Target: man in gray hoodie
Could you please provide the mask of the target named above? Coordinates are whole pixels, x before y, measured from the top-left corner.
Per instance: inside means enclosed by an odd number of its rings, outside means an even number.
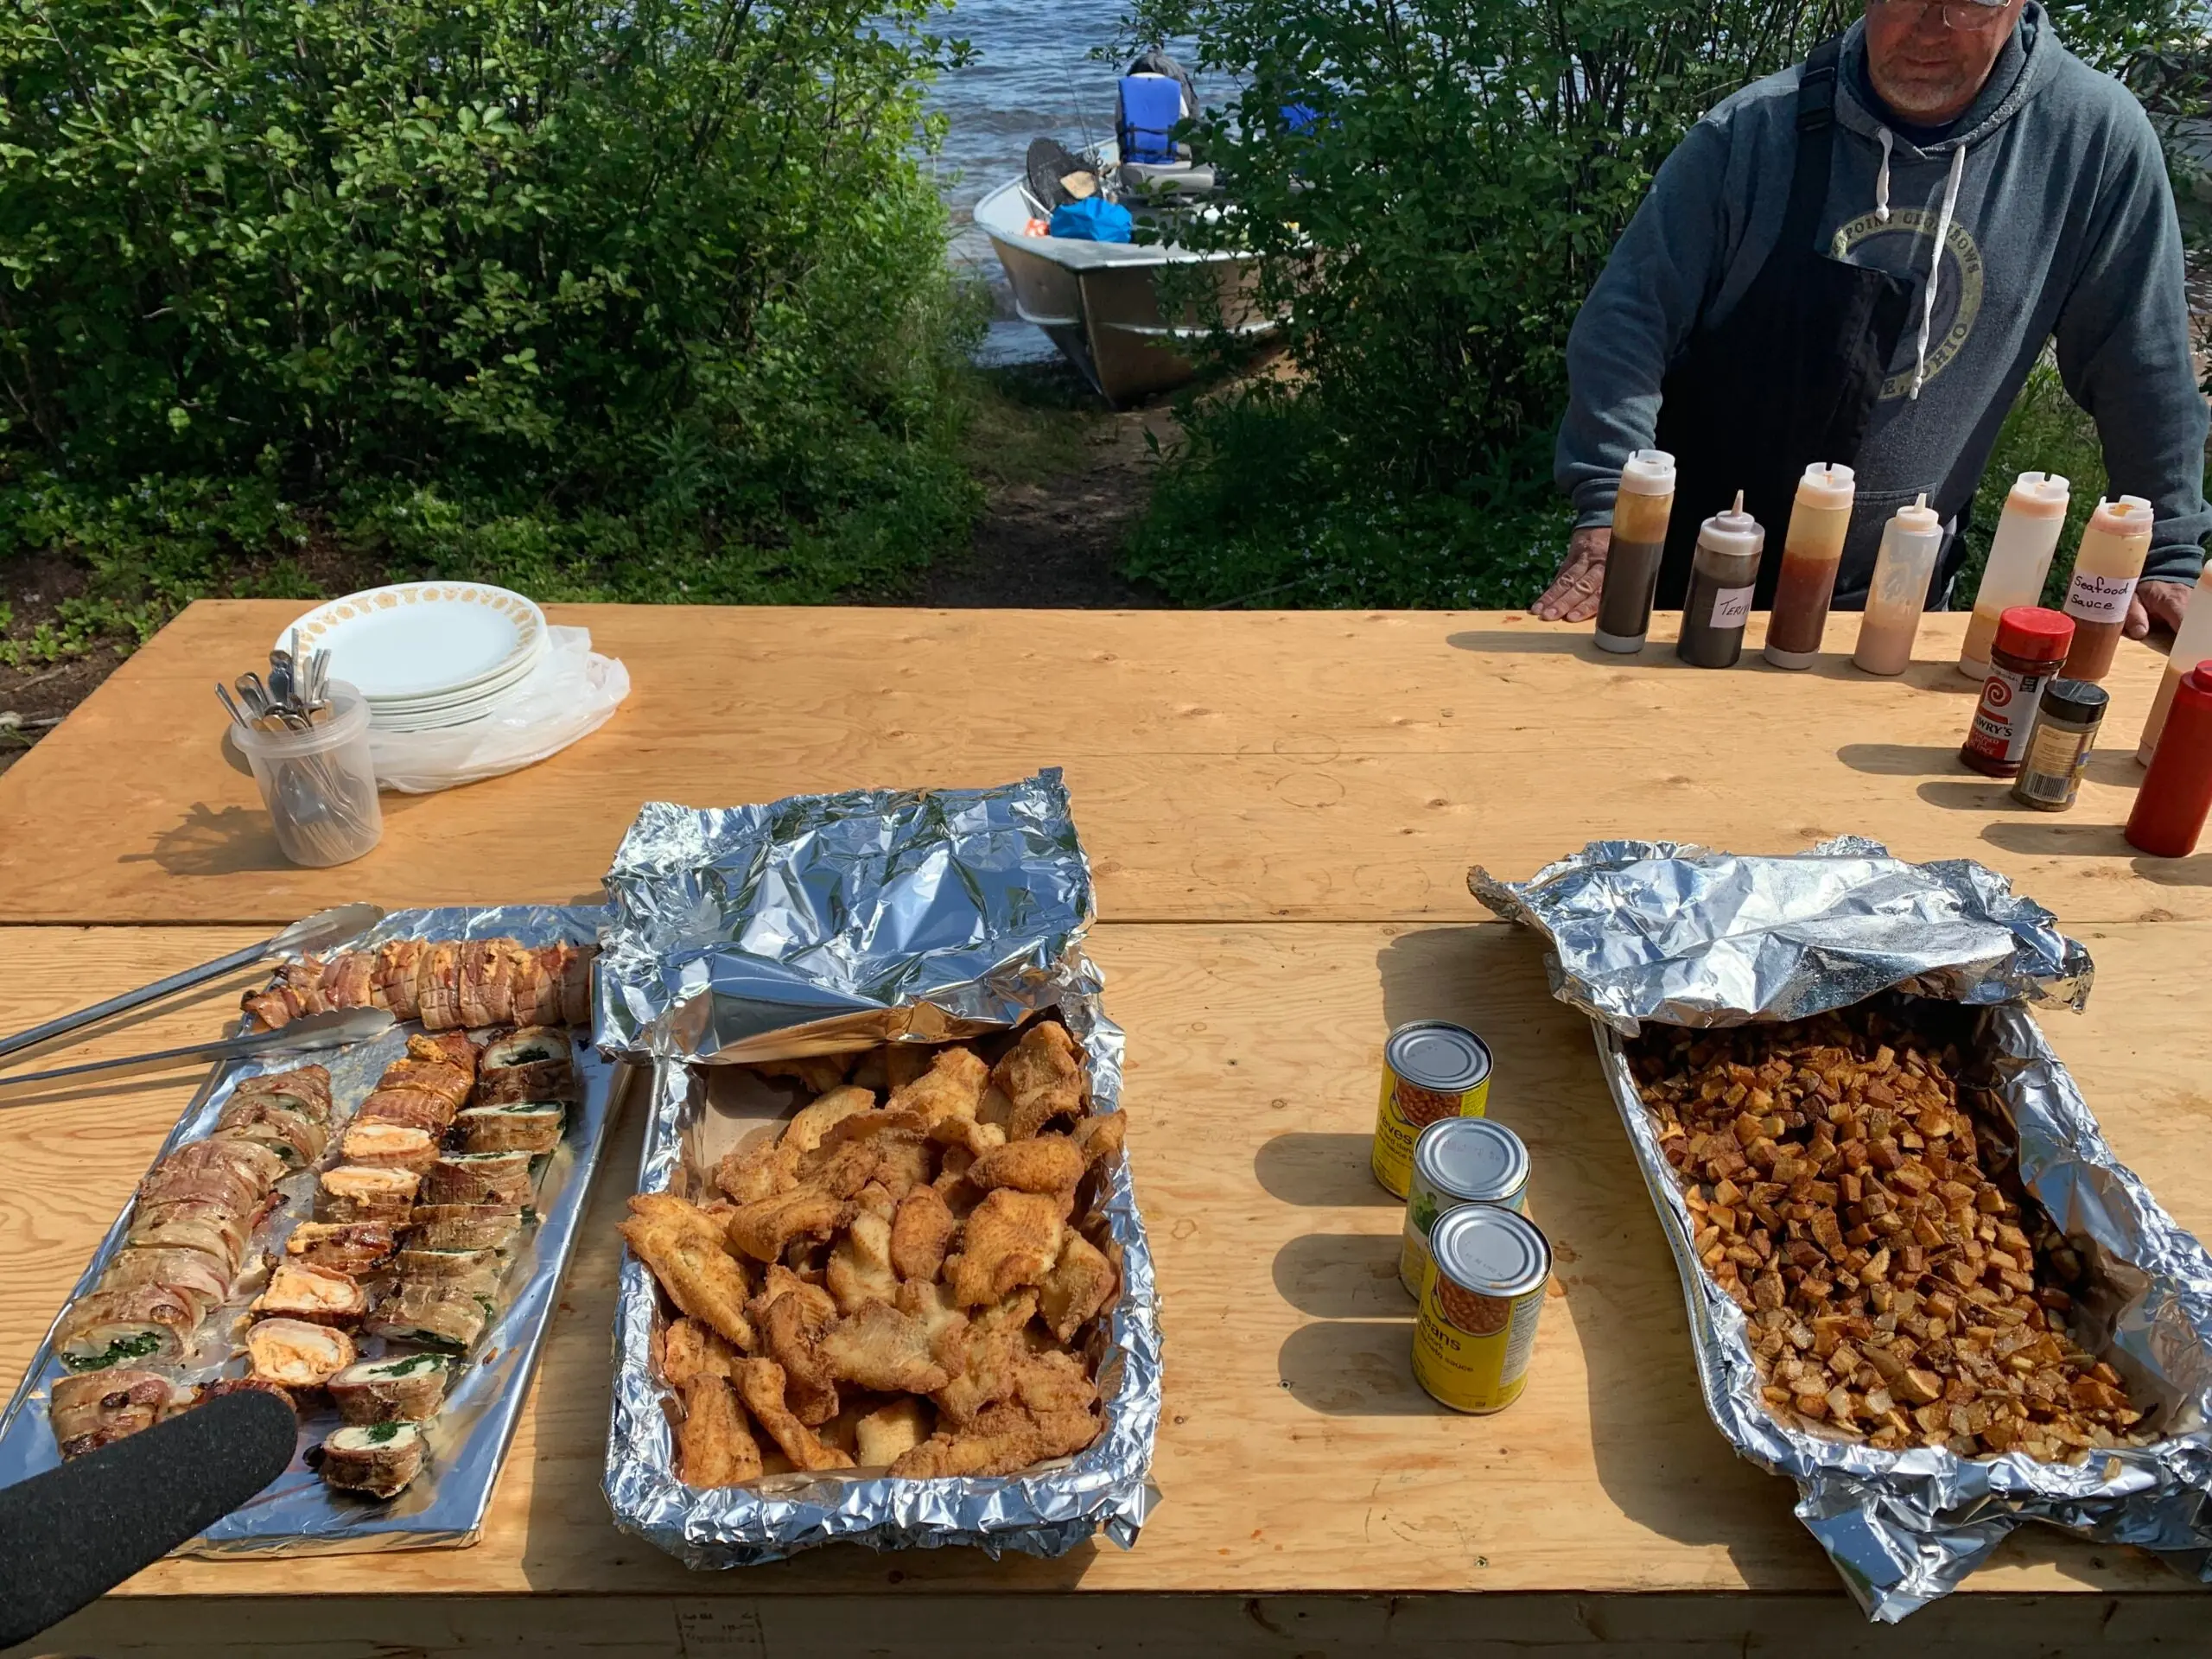
[[[1596,611],[1618,479],[1631,452],[1653,446],[1676,453],[1681,474],[1659,589],[1662,606],[1680,606],[1698,524],[1743,491],[1770,535],[1756,605],[1769,604],[1796,479],[1812,461],[1845,462],[1858,471],[1857,504],[1838,585],[1838,607],[1862,606],[1885,521],[1923,491],[1954,530],[1929,602],[1942,607],[1962,549],[1957,534],[2013,399],[2049,340],[2068,391],[2095,420],[2113,493],[2142,496],[2155,507],[2154,543],[2129,617],[2131,635],[2180,622],[2212,521],[2203,490],[2208,411],[2194,378],[2180,229],[2157,134],[2133,95],[2069,53],[2035,0],[1866,0],[1865,19],[1798,67],[1748,86],[1707,115],[1669,157],[1579,315],[1568,345],[1571,402],[1558,441],[1556,477],[1577,510],[1567,561],[1535,611],[1545,619],[1584,620]]]

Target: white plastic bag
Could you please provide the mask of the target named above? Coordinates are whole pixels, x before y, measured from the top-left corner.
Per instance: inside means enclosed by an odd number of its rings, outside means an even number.
[[[593,653],[588,629],[550,626],[546,658],[509,696],[482,717],[462,726],[423,732],[371,731],[372,753],[379,787],[410,794],[425,794],[510,772],[546,760],[602,726],[630,692],[630,681],[623,663]]]

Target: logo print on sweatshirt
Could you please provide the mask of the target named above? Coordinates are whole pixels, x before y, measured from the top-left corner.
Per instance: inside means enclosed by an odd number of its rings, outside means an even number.
[[[1870,213],[1845,223],[1837,230],[1831,250],[1834,257],[1858,265],[1880,269],[1914,281],[1916,287],[1899,347],[1898,370],[1883,383],[1879,396],[1884,401],[1902,398],[1910,391],[1915,372],[1919,324],[1929,267],[1928,250],[1940,217],[1936,208],[1894,207],[1886,224]],[[1962,350],[1974,327],[1984,298],[1985,269],[1981,252],[1971,232],[1955,218],[1946,241],[1941,284],[1928,347],[1927,379],[1931,384]]]

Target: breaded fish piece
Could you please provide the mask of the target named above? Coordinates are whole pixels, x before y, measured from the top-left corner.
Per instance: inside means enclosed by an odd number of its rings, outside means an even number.
[[[1058,1256],[1039,1286],[1039,1311],[1047,1327],[1060,1342],[1071,1341],[1077,1329],[1105,1306],[1117,1287],[1118,1275],[1110,1260],[1073,1228],[1065,1230]]]
[[[1047,1132],[985,1151],[978,1156],[968,1172],[968,1180],[985,1191],[1006,1187],[1029,1193],[1059,1195],[1071,1193],[1086,1170],[1084,1155],[1071,1137]]]
[[[933,1400],[945,1417],[955,1425],[967,1424],[985,1408],[1012,1396],[1019,1385],[1020,1365],[1030,1355],[1022,1336],[1037,1309],[1037,1294],[1026,1289],[971,1319],[965,1332],[960,1369],[942,1389],[932,1391]]]
[[[793,1415],[810,1427],[818,1427],[837,1415],[839,1406],[836,1374],[818,1351],[817,1341],[830,1323],[817,1318],[817,1310],[802,1295],[785,1294],[768,1305],[759,1329],[767,1356],[783,1368],[785,1378],[785,1399]]]
[[[1122,1151],[1126,1139],[1127,1115],[1117,1111],[1085,1118],[1076,1126],[1071,1137],[1084,1154],[1087,1166],[1096,1167]]]
[[[835,1088],[797,1113],[778,1137],[767,1138],[729,1154],[715,1166],[714,1184],[740,1205],[753,1203],[786,1192],[798,1184],[800,1160],[815,1150],[828,1130],[843,1119],[874,1109],[875,1096],[870,1090],[850,1086]]]
[[[959,1222],[934,1187],[919,1185],[900,1201],[891,1228],[890,1260],[893,1272],[902,1280],[935,1281],[941,1268],[947,1249],[959,1229]]]
[[[850,1316],[870,1300],[890,1302],[896,1297],[899,1279],[891,1264],[892,1224],[879,1216],[863,1211],[855,1214],[844,1236],[832,1247],[824,1281],[841,1313]]]
[[[992,1081],[1012,1104],[1006,1127],[1009,1141],[1033,1136],[1056,1118],[1080,1119],[1087,1111],[1087,1090],[1079,1051],[1066,1028],[1056,1021],[1046,1020],[1031,1027],[993,1071]]]
[[[856,1425],[857,1463],[863,1467],[884,1468],[923,1442],[930,1433],[930,1410],[924,1402],[911,1397],[892,1402],[860,1418]]]
[[[744,1311],[751,1288],[746,1267],[730,1253],[716,1220],[671,1193],[636,1194],[629,1199],[632,1218],[617,1229],[683,1313],[706,1324],[740,1349],[752,1349],[756,1340]]]
[[[877,1138],[877,1158],[870,1179],[870,1186],[879,1186],[895,1202],[917,1187],[927,1185],[936,1175],[938,1148],[918,1135],[893,1135]]]
[[[835,1378],[877,1393],[931,1393],[948,1386],[952,1378],[932,1355],[930,1328],[922,1319],[904,1314],[885,1301],[871,1300],[823,1333],[816,1348]]]
[[[747,1359],[739,1362],[735,1381],[739,1395],[748,1411],[797,1469],[809,1472],[851,1468],[854,1462],[846,1454],[823,1444],[785,1405],[786,1379],[783,1368],[771,1359]]]
[[[1088,1446],[1097,1438],[1102,1424],[1085,1411],[1039,1415],[1017,1406],[992,1407],[963,1430],[941,1431],[892,1464],[889,1473],[895,1478],[932,1478],[1007,1475],[1046,1460],[1071,1455]]]
[[[1058,1258],[1064,1234],[1061,1202],[1056,1198],[1001,1188],[988,1193],[963,1224],[959,1253],[947,1256],[942,1271],[958,1306],[971,1306],[997,1302],[1016,1289],[1039,1282]]]
[[[1017,1363],[1014,1398],[1021,1405],[1040,1416],[1072,1412],[1088,1413],[1099,1401],[1096,1388],[1083,1362],[1071,1352],[1055,1348],[1029,1355]]]
[[[765,1469],[761,1453],[730,1380],[721,1375],[702,1372],[678,1386],[685,1413],[676,1428],[677,1471],[683,1483],[694,1487],[724,1487],[759,1478]]]
[[[737,1251],[765,1264],[778,1262],[793,1239],[828,1240],[849,1219],[854,1208],[849,1202],[817,1186],[802,1185],[777,1196],[740,1206],[727,1217],[727,1237]]]
[[[671,1321],[662,1337],[661,1374],[671,1387],[681,1388],[685,1382],[704,1375],[730,1378],[740,1354],[716,1332],[702,1321],[683,1319]]]
[[[900,1286],[896,1305],[900,1313],[920,1321],[927,1332],[931,1357],[954,1378],[967,1370],[968,1316],[950,1302],[948,1290],[938,1283],[909,1281]]]
[[[798,1295],[807,1306],[811,1322],[824,1327],[839,1316],[834,1299],[820,1286],[808,1282],[780,1262],[768,1267],[761,1288],[747,1310],[757,1329],[764,1322],[767,1308],[785,1294]]]
[[[991,1077],[990,1069],[972,1049],[957,1045],[938,1052],[929,1071],[893,1091],[887,1102],[886,1110],[910,1112],[918,1116],[925,1131],[947,1116],[973,1118]]]
[[[941,1147],[959,1147],[970,1161],[992,1148],[1006,1145],[1007,1137],[1002,1124],[950,1116],[931,1126],[928,1138]]]

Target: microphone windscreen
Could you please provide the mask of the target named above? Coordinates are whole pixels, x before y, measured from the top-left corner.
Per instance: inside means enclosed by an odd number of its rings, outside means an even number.
[[[0,1491],[0,1649],[24,1640],[59,1622],[241,1506],[285,1471],[296,1448],[298,1423],[292,1408],[271,1394],[245,1390],[217,1397],[169,1420]]]

